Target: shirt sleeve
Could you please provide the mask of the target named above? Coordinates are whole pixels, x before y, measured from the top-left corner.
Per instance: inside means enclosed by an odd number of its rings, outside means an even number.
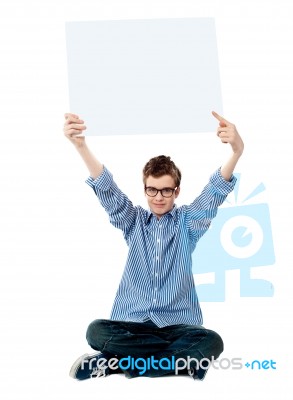
[[[126,239],[132,227],[135,222],[137,210],[136,209],[128,198],[118,187],[114,181],[112,175],[106,167],[104,167],[102,174],[94,180],[91,176],[85,181],[94,191],[101,204],[109,215],[109,219],[112,225],[122,230]]]
[[[219,168],[211,176],[208,183],[204,188],[201,193],[191,204],[187,206],[188,226],[196,240],[197,241],[208,229],[211,223],[212,219],[216,216],[218,208],[224,201],[230,192],[233,190],[237,180],[236,177],[232,174],[230,181],[226,181],[222,176]]]

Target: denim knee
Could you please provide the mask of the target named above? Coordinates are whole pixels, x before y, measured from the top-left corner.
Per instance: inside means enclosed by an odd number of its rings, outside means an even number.
[[[105,340],[105,320],[101,319],[96,319],[90,323],[87,329],[86,335],[86,339],[89,345],[94,349],[99,351],[103,348]]]
[[[208,339],[210,344],[212,356],[213,354],[214,358],[217,358],[222,353],[224,349],[224,345],[223,341],[221,337],[217,332],[210,330],[208,330]]]

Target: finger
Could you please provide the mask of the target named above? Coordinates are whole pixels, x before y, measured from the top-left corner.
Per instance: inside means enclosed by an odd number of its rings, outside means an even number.
[[[67,120],[68,117],[78,118],[77,119],[79,118],[78,115],[71,113],[65,113],[64,116]]]
[[[223,128],[218,128],[217,132],[217,136],[220,137],[228,137],[230,136],[230,132],[228,131],[223,130]]]
[[[219,124],[223,123],[226,124],[222,126],[225,126],[227,123],[228,125],[231,123],[224,118],[214,111],[212,111],[212,115],[221,123]]]
[[[218,132],[218,135],[221,139],[224,138],[229,140],[233,138],[233,134],[232,136],[231,132],[227,131],[223,131],[221,132],[222,131]]]
[[[67,124],[68,124],[72,122],[76,122],[83,123],[84,121],[80,119],[78,115],[70,113],[65,113],[65,119]]]
[[[74,118],[70,116],[65,120],[64,126],[69,125],[75,123],[79,123],[80,120],[81,121],[81,120]],[[80,123],[84,122],[83,121],[81,122]]]
[[[69,130],[65,132],[64,131],[65,136],[69,137],[73,137],[83,135],[83,132],[81,130],[71,129]]]
[[[72,135],[74,133],[80,134],[82,131],[86,130],[86,126],[85,125],[81,125],[71,124],[66,127],[65,127],[64,131],[65,135]]]
[[[65,129],[77,129],[81,130],[86,129],[86,126],[82,124],[76,123],[72,123],[67,125],[66,124]]]
[[[217,136],[221,139],[229,140],[231,139],[231,135],[229,135],[229,132],[223,132],[219,131],[218,133],[217,131]]]
[[[65,119],[73,118],[78,119],[79,118],[78,115],[71,113],[65,113],[64,115]]]
[[[222,143],[227,143],[232,139],[229,136],[224,133],[219,132],[217,135],[220,139]]]
[[[222,132],[227,132],[231,129],[229,127],[223,126],[225,127],[219,126],[217,129],[218,134],[219,133]]]
[[[74,117],[69,116],[65,121],[64,126],[66,126],[74,124],[80,124],[78,125],[84,124],[84,121],[80,119],[72,118]]]

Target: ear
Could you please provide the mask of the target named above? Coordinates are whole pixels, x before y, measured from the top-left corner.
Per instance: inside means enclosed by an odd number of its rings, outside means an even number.
[[[178,187],[175,192],[175,198],[177,198],[180,192],[180,187]]]

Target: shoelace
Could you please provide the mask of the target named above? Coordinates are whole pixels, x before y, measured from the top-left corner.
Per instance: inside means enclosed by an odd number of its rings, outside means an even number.
[[[191,368],[186,371],[188,371],[188,375],[192,377],[196,376],[195,375],[195,372],[194,368]]]
[[[94,368],[90,376],[91,378],[100,377],[106,377],[106,374],[105,369],[99,368]]]

